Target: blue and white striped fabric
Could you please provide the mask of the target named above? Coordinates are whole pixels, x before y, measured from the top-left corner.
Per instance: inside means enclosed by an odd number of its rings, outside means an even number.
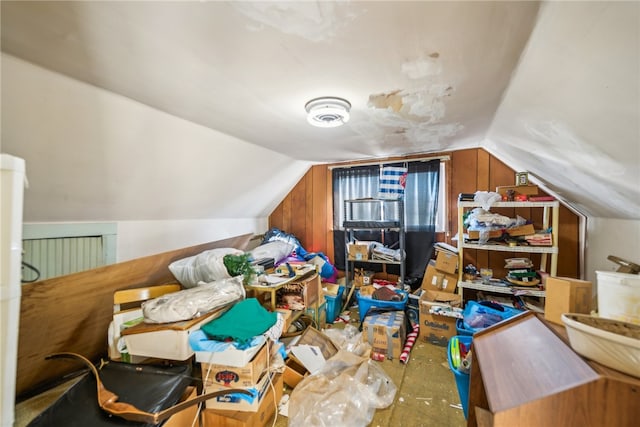
[[[386,166],[381,169],[379,192],[379,198],[392,199],[397,199],[403,197],[406,184],[407,171],[407,167]]]

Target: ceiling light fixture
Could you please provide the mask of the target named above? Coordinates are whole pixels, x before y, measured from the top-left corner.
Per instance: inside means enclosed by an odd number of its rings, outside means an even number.
[[[321,97],[313,99],[306,103],[305,108],[307,112],[307,121],[314,126],[327,128],[340,126],[348,122],[350,116],[349,112],[351,107],[350,103],[344,99],[335,97]]]

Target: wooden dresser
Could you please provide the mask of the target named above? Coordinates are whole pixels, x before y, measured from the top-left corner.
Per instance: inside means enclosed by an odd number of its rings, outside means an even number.
[[[472,344],[473,358],[471,370],[468,409],[468,426],[560,426],[565,427],[614,426],[618,427],[640,425],[640,379],[626,375],[583,358],[572,350],[563,327],[549,323],[532,312],[526,312],[474,335]]]

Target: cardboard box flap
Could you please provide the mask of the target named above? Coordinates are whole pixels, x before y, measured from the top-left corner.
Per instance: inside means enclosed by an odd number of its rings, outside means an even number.
[[[420,303],[437,303],[450,305],[456,307],[461,306],[462,302],[462,296],[457,294],[446,292],[427,290],[425,290],[420,298]]]
[[[302,345],[317,346],[320,350],[325,360],[327,360],[338,352],[338,347],[333,343],[329,337],[310,325],[301,335],[299,340],[297,341],[296,345]]]

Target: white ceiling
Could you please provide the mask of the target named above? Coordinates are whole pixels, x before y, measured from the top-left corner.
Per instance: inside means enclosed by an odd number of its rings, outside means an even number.
[[[482,146],[517,169],[531,171],[534,180],[575,204],[582,212],[596,216],[640,219],[639,130],[639,3],[583,2],[552,3],[524,2],[339,1],[251,2],[192,1],[24,2],[2,1],[2,51],[14,56],[137,101],[170,114],[300,160],[316,162],[334,162]],[[340,128],[318,129],[305,122],[305,102],[319,96],[339,96],[352,102],[351,121]]]

